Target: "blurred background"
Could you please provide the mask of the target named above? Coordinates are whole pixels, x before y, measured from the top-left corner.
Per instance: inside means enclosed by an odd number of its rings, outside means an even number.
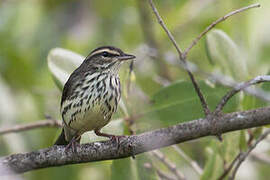
[[[47,57],[51,49],[59,47],[73,51],[83,56],[87,56],[94,48],[104,45],[112,45],[137,56],[133,66],[133,72],[129,73],[129,64],[125,64],[121,70],[121,79],[123,87],[123,104],[113,119],[118,119],[108,131],[123,134],[138,133],[195,119],[203,116],[202,109],[199,101],[185,72],[179,63],[176,52],[168,38],[157,22],[147,1],[141,0],[123,0],[113,1],[83,0],[79,1],[71,0],[0,0],[0,128],[11,127],[17,124],[24,124],[44,120],[48,116],[61,121],[60,112],[61,87],[57,86],[47,64]],[[247,80],[256,76],[269,73],[270,39],[270,24],[267,20],[270,16],[270,1],[264,0],[203,0],[170,0],[164,1],[156,0],[155,3],[161,15],[182,49],[186,48],[199,33],[215,20],[233,10],[255,3],[260,3],[262,7],[246,11],[231,18],[220,24],[197,44],[188,55],[188,60],[203,72],[220,74],[237,82]],[[222,144],[214,137],[208,137],[189,142],[183,143],[174,148],[170,147],[160,150],[168,158],[187,179],[217,179],[239,151],[245,151],[251,143],[263,132],[263,128],[255,128],[249,131],[239,131],[224,135],[224,140]],[[154,154],[137,155],[135,160],[131,159],[118,160],[72,165],[33,171],[23,174],[19,179],[31,180],[64,179],[94,180],[117,179],[159,179],[158,171],[174,175]],[[59,132],[58,128],[42,128],[14,134],[0,135],[0,156],[16,153],[32,151],[51,146]],[[237,179],[269,179],[269,162],[262,162],[256,155],[264,155],[265,159],[269,158],[270,140],[265,140],[257,148],[253,155],[241,166],[237,175]],[[197,70],[195,74],[212,109],[230,87],[212,81]],[[261,99],[242,93],[232,99],[224,111],[231,112],[265,106],[269,104]],[[176,149],[181,148],[184,154],[194,160],[200,167],[202,171],[198,172],[189,165],[191,160],[187,160]],[[266,85],[257,86],[267,92],[270,86]],[[91,137],[85,136],[83,142],[88,142]]]

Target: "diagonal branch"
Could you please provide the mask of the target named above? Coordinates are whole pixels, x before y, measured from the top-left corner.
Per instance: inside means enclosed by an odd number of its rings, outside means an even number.
[[[16,125],[12,127],[6,128],[1,128],[0,131],[0,135],[6,134],[9,133],[14,133],[28,130],[37,128],[46,127],[62,127],[62,122],[58,120],[53,120],[49,119],[47,120],[43,120],[32,123],[21,125]]]
[[[169,30],[166,26],[164,22],[158,12],[158,11],[155,6],[152,0],[149,0],[149,3],[159,23],[166,33],[176,49],[178,53],[180,61],[184,64],[186,70],[191,80],[197,94],[199,98],[203,108],[205,116],[209,115],[210,114],[210,110],[202,93],[199,86],[194,77],[192,73],[188,68],[186,65],[187,64],[186,59],[183,55],[182,51],[178,45],[172,34],[171,34]]]
[[[10,170],[16,173],[23,173],[31,170],[65,165],[98,161],[123,158],[133,156],[141,153],[191,140],[213,135],[212,130],[213,126],[210,119],[199,119],[165,128],[147,132],[137,135],[129,136],[120,140],[120,146],[113,141],[96,142],[82,145],[77,149],[77,153],[72,153],[71,151],[65,152],[65,146],[54,146],[46,149],[42,149],[37,151],[25,153],[15,154],[0,158],[0,175],[8,174]],[[270,124],[270,107],[266,107],[247,111],[231,113],[220,116],[216,122],[215,127],[219,134],[237,130],[261,126]]]
[[[223,180],[231,170],[234,166],[237,161],[238,161],[238,159],[241,155],[241,153],[239,153],[231,163],[228,168],[225,169],[223,173],[218,179],[219,180]]]
[[[251,151],[255,149],[258,144],[267,137],[270,133],[270,129],[269,129],[263,133],[256,141],[253,145],[249,147],[248,151],[244,153],[240,152],[240,157],[239,155],[238,161],[235,168],[234,169],[232,173],[232,177],[231,175],[230,179],[235,179],[236,174],[240,166],[248,156],[251,152]]]
[[[189,52],[198,42],[202,37],[212,29],[219,23],[223,22],[224,21],[228,18],[234,15],[247,10],[252,8],[256,8],[260,7],[260,4],[256,3],[257,4],[253,4],[239,9],[233,11],[218,19],[212,23],[202,32],[194,39],[188,48],[187,47],[183,53],[183,57],[186,57]]]
[[[158,22],[164,30],[173,44],[177,51],[179,55],[181,60],[183,61],[182,56],[182,51],[180,47],[178,45],[176,41],[173,36],[169,30],[166,26],[164,22],[159,14],[159,13],[154,4],[152,0],[149,0],[150,5],[158,21]]]
[[[242,90],[249,87],[250,86],[260,83],[265,82],[270,82],[270,76],[268,75],[264,75],[262,76],[258,76],[255,78],[246,82],[240,84],[234,88],[234,89],[230,91],[222,98],[220,102],[217,106],[215,112],[217,113],[221,112],[223,108],[229,100],[232,97],[237,93]]]

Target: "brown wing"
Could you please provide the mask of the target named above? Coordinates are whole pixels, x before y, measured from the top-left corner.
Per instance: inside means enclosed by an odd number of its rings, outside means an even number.
[[[81,65],[72,73],[67,81],[64,86],[62,94],[61,105],[62,107],[63,102],[68,99],[75,95],[75,89],[82,84],[80,84],[81,82],[84,77],[84,73],[83,66]]]

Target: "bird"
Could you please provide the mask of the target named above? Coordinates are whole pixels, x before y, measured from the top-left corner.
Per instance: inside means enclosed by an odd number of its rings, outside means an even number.
[[[61,112],[63,127],[61,133],[56,141],[53,145],[65,145],[73,149],[75,145],[79,143],[82,134],[88,131],[94,131],[97,136],[101,136],[113,139],[118,138],[115,135],[103,133],[100,131],[111,119],[112,115],[116,112],[121,96],[121,86],[118,73],[120,68],[124,61],[128,60],[132,60],[136,58],[134,55],[124,53],[121,49],[111,46],[102,46],[95,49],[87,56],[79,67],[72,72],[64,86],[62,93],[60,113]]]

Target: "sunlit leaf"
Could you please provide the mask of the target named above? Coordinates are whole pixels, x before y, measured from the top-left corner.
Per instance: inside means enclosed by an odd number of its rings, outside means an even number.
[[[201,175],[201,180],[214,180],[218,178],[222,172],[223,167],[223,163],[220,156],[219,155],[217,151],[217,147],[216,145],[217,141],[212,141],[210,147],[207,148],[207,159],[202,176]]]
[[[223,139],[222,143],[218,142],[217,141],[218,152],[223,160],[225,161],[223,162],[231,162],[239,152],[239,146],[240,131],[235,131],[237,132],[233,132],[226,134],[223,135]],[[234,139],[236,140],[231,140]]]
[[[206,35],[206,48],[208,57],[213,64],[215,64],[215,67],[218,67],[222,72],[235,78],[238,80],[244,80],[248,79],[248,75],[247,66],[245,60],[242,56],[239,49],[235,43],[225,32],[221,30],[216,29],[211,31]]]
[[[48,64],[49,70],[50,70],[57,85],[60,89],[62,89],[65,83],[72,72],[83,62],[84,58],[84,57],[78,54],[68,50],[60,48],[55,48],[50,51],[47,60],[48,60]]]
[[[208,155],[208,159],[205,166],[203,173],[201,177],[201,180],[207,180],[211,177],[215,167],[216,155],[215,153],[214,155],[212,151],[210,155]]]

